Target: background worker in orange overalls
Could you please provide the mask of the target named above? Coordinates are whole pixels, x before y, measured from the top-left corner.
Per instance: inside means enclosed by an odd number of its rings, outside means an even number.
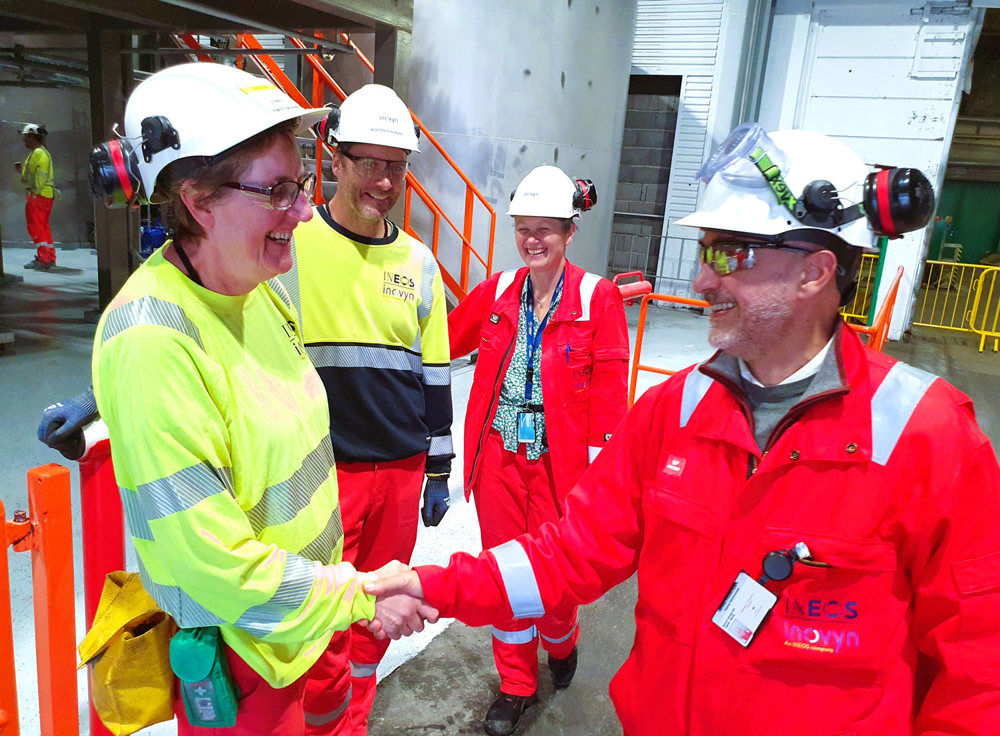
[[[568,263],[565,252],[575,236],[577,216],[596,202],[596,192],[590,181],[571,179],[556,166],[541,166],[528,173],[513,194],[508,214],[514,217],[516,246],[527,267],[494,275],[476,288],[448,317],[452,359],[479,350],[465,426],[465,489],[475,495],[483,547],[488,549],[562,517],[562,499],[605,443],[626,411],[628,338],[624,308],[617,288],[611,282]],[[536,701],[538,671],[537,648],[540,636],[555,687],[568,687],[576,670],[579,629],[575,607],[561,615],[548,615],[533,621],[513,621],[493,629],[494,660],[501,678],[501,690],[485,716],[487,734],[511,734],[524,710]]]
[[[48,269],[56,264],[56,254],[50,227],[50,217],[55,194],[54,171],[51,155],[44,145],[47,129],[42,125],[32,123],[24,126],[21,132],[22,138],[29,153],[23,163],[15,163],[15,169],[19,174],[27,196],[25,210],[26,225],[29,235],[37,246],[35,258],[24,266],[28,269]]]

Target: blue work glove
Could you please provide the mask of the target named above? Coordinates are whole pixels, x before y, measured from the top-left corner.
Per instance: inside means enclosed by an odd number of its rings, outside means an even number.
[[[85,453],[84,427],[98,418],[98,412],[93,389],[90,388],[71,399],[56,403],[46,408],[43,412],[42,419],[37,431],[38,440],[57,450],[68,460],[78,460]]]
[[[427,476],[424,491],[424,503],[421,513],[424,526],[438,526],[448,510],[450,497],[448,486],[448,475]]]

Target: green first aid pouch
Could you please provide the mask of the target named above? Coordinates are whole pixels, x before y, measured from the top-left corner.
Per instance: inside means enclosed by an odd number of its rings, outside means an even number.
[[[203,727],[231,727],[235,725],[240,693],[232,679],[218,627],[180,629],[170,641],[170,661],[173,671],[180,681],[180,690],[186,714],[191,725]]]

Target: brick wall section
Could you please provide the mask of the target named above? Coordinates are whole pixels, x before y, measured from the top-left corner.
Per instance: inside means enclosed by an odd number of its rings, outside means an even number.
[[[666,198],[679,99],[678,95],[629,94],[617,189],[608,268],[609,275],[640,269],[651,282],[655,278]]]

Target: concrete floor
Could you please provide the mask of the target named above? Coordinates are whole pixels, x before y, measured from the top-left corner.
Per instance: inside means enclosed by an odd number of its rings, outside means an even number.
[[[15,509],[26,508],[25,473],[32,467],[63,459],[34,439],[40,412],[47,404],[74,394],[89,385],[91,344],[95,325],[86,321],[84,313],[97,307],[96,258],[89,249],[59,251],[59,264],[80,272],[48,273],[22,270],[33,255],[31,248],[5,248],[2,260],[7,273],[23,277],[23,281],[0,280],[0,333],[13,332],[14,343],[0,346],[0,392],[4,406],[4,441],[0,456],[0,494],[9,520]],[[481,719],[500,684],[493,666],[489,633],[444,620],[411,639],[393,643],[379,670],[381,684],[372,715],[370,733],[374,736],[397,734],[481,734]],[[627,656],[634,632],[634,578],[581,610],[580,668],[571,688],[555,692],[541,656],[539,703],[525,714],[517,733],[543,735],[621,733],[607,694],[608,681]],[[959,334],[926,330],[887,347],[888,353],[946,377],[975,400],[981,424],[996,446],[1000,443],[1000,402],[996,391],[1000,354],[976,353],[978,343]],[[9,553],[12,580],[13,612],[22,734],[38,734],[29,555]],[[705,341],[707,319],[687,311],[654,309],[647,329],[642,362],[677,370],[712,353]],[[420,528],[413,563],[444,563],[454,550],[479,551],[478,530],[474,508],[460,498],[461,456],[457,457],[452,485],[453,506],[439,528]],[[472,365],[458,360],[453,367],[456,448],[460,454],[466,397],[471,389]],[[72,468],[78,591],[81,586],[77,469]],[[160,736],[176,732],[170,723],[142,731],[145,736]],[[79,593],[75,623],[78,639],[83,635],[82,597]],[[639,391],[661,380],[658,375],[641,373]],[[630,328],[634,336],[638,306],[628,309]],[[86,704],[85,683],[81,675],[79,695],[81,710]]]

